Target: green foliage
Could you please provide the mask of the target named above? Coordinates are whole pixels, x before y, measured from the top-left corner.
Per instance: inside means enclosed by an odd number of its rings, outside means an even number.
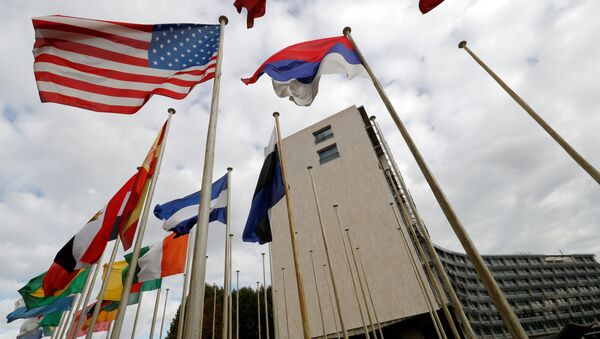
[[[244,287],[239,290],[239,339],[253,339],[258,338],[258,328],[257,291],[247,287]],[[202,337],[212,339],[214,295],[216,289],[216,303],[214,339],[222,339],[223,295],[223,288],[213,285],[206,285],[205,292]],[[264,289],[261,288],[259,297],[261,313],[261,327],[262,337],[266,339],[266,323],[264,315]],[[166,339],[176,339],[179,317],[179,309],[171,323]],[[273,320],[272,315],[273,310],[272,306],[271,289],[270,286],[267,290],[269,309],[269,316],[270,338],[274,338]],[[233,291],[232,301],[233,329],[233,338],[236,339],[236,312],[237,307],[236,298],[238,291]]]

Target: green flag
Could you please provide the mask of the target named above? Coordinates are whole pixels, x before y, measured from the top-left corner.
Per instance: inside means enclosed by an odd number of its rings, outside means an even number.
[[[128,303],[130,305],[138,302],[140,293],[145,291],[149,291],[153,290],[160,289],[162,284],[162,278],[147,281],[143,282],[138,282],[137,274],[138,274],[140,270],[140,266],[136,266],[136,271],[133,282],[130,292],[130,297]],[[129,270],[129,265],[122,271],[122,279],[124,283]],[[140,249],[140,257],[146,254],[149,250],[149,246],[146,246]],[[132,252],[124,256],[128,264],[131,262]]]
[[[61,298],[68,296],[72,294],[81,293],[83,289],[89,273],[89,269],[82,269],[77,275],[63,290],[56,292],[54,296],[45,296],[44,292],[42,288],[42,283],[47,272],[45,272],[31,279],[25,286],[18,290],[22,297],[28,309],[48,305]]]

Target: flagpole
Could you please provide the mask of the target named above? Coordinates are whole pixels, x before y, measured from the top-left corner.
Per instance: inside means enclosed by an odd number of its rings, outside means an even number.
[[[104,254],[104,251],[99,259],[99,260],[90,267],[90,270],[93,270],[93,274],[88,276],[86,283],[87,285],[84,290],[85,292],[85,298],[83,291],[78,301],[77,306],[74,312],[70,321],[65,328],[62,329],[58,337],[58,339],[69,337],[69,331],[73,326],[75,321],[75,317],[77,313],[80,309],[84,309],[88,303],[92,293],[94,285]],[[76,331],[78,331],[74,333],[78,333],[80,326],[78,320]]]
[[[169,288],[166,289],[165,301],[163,309],[163,311],[161,323],[159,339],[160,339],[164,338],[162,337],[164,322],[166,310],[167,302],[168,302]]]
[[[357,278],[361,292],[367,315],[373,336],[376,339],[378,338],[377,334],[368,304],[367,297],[363,283],[361,278],[359,269],[354,251],[354,247],[353,247],[350,235],[350,229],[346,228],[345,230],[350,250],[351,255],[353,260],[354,267],[357,273]]]
[[[262,338],[261,333],[261,324],[260,305],[260,282],[258,281],[256,282],[257,286],[257,307],[258,313],[257,311],[258,317],[258,339],[260,339]]]
[[[283,145],[281,138],[281,133],[279,121],[279,112],[273,112],[277,133],[277,137],[278,151],[281,165],[282,179],[284,187],[286,205],[287,209],[288,221],[292,251],[294,267],[296,274],[296,279],[302,324],[303,328],[303,339],[311,339],[310,328],[308,317],[308,313],[306,305],[306,300],[302,277],[298,256],[295,225],[291,205],[289,187],[287,180],[285,161],[285,155]],[[345,339],[347,339],[347,335],[345,335]]]
[[[286,320],[286,324],[287,338],[285,339],[291,339],[289,329],[289,320],[287,302],[287,297],[285,281],[285,268],[283,267],[281,268],[282,272],[282,280],[284,300],[285,316]]]
[[[99,314],[102,307],[102,302],[106,291],[108,287],[108,283],[113,265],[115,260],[118,249],[120,239],[120,235],[118,235],[114,243],[113,247],[107,268],[106,273],[102,281],[101,287],[96,300],[96,303],[89,327],[88,328],[85,339],[91,339],[93,333],[93,329],[96,323]],[[82,321],[83,317],[81,315],[78,324],[78,328],[76,329],[75,336],[76,336],[83,322]]]
[[[378,328],[378,331],[381,338],[384,339],[384,337],[379,319],[374,302],[368,281],[367,276],[365,272],[363,262],[361,256],[360,257],[359,247],[357,247],[356,250],[356,255],[358,259],[359,265],[361,269],[362,275],[364,279],[366,288],[370,301]],[[461,337],[457,335],[455,338],[458,339]]]
[[[337,287],[333,273],[333,269],[326,235],[324,231],[323,223],[321,215],[320,206],[312,172],[312,166],[308,166],[307,169],[309,173],[311,181],[317,214],[319,221],[321,235],[325,251],[328,266],[336,303],[336,307],[339,314],[340,319],[340,323],[344,339],[348,339],[348,333],[347,333],[341,310],[341,304],[340,299],[338,293]]]
[[[65,325],[66,321],[68,320],[69,314],[73,307],[73,306],[76,302],[75,298],[72,303],[71,309],[67,312],[63,311],[61,314],[61,318],[60,318],[58,326],[54,328],[50,337],[52,339],[56,339],[59,333]]]
[[[458,331],[454,323],[454,321],[443,299],[442,294],[434,275],[428,262],[419,238],[414,230],[410,214],[402,202],[408,199],[404,199],[396,187],[392,184],[393,195],[397,198],[399,211],[403,219],[408,232],[409,232],[410,236],[414,241],[414,247],[418,254],[422,259],[425,272],[430,278],[433,292],[450,326],[454,336],[455,337],[459,336]],[[384,170],[384,175],[393,183],[394,181],[392,177],[393,175],[389,168]]]
[[[236,335],[235,339],[239,339],[239,272],[241,271],[237,270],[236,271],[236,286],[237,284],[236,293]]]
[[[327,289],[328,291],[328,295],[330,296],[329,300],[330,302],[331,312],[335,326],[337,339],[340,339],[340,333],[339,329],[337,325],[337,319],[334,307],[333,294],[332,296],[330,285],[328,280],[326,280]],[[326,274],[327,274],[327,266],[328,265],[324,264],[322,266]]]
[[[138,304],[136,310],[135,319],[134,317],[134,322],[132,330],[131,339],[135,339],[135,335],[138,321],[141,308],[142,298],[143,300],[144,291],[140,291],[138,300]]]
[[[343,29],[343,34],[348,38],[355,50],[362,64],[368,72],[375,87],[411,152],[437,200],[452,228],[462,245],[483,284],[486,288],[489,296],[514,339],[525,339],[527,336],[522,326],[498,285],[466,231],[465,229],[435,178],[429,169],[411,137],[395,110],[385,92],[382,86],[374,74],[352,37],[350,26]]]
[[[111,339],[120,339],[120,334],[125,316],[127,306],[129,298],[131,286],[132,286],[139,257],[139,254],[144,236],[149,213],[151,209],[152,199],[159,174],[163,156],[166,145],[172,117],[177,112],[172,108],[168,108],[168,115],[167,124],[164,132],[162,145],[158,156],[154,174],[152,176],[149,188],[145,200],[140,220],[137,229],[137,233],[128,272],[124,284],[119,307],[111,335]]]
[[[106,339],[109,339],[110,338],[111,330],[113,326],[112,326],[114,322],[112,321],[109,322],[109,327],[107,331]]]
[[[461,41],[458,46],[460,49],[464,49],[512,98],[561,146],[579,165],[583,169],[600,185],[600,172],[582,156],[565,140],[539,115],[515,92],[497,75],[473,52],[467,47],[467,41]]]
[[[274,335],[275,339],[280,339],[279,336],[279,328],[277,309],[277,303],[275,299],[275,294],[273,279],[273,269],[271,251],[271,243],[268,243],[269,258],[270,274],[271,289],[272,305],[274,307],[273,314],[273,319]],[[235,338],[238,339],[240,338]]]
[[[157,315],[158,310],[160,303],[160,296],[162,287],[158,289],[157,289],[153,314],[150,332],[149,339],[153,339],[154,332]]]
[[[232,339],[233,329],[232,319],[233,317],[232,311],[233,307],[232,294],[232,273],[231,269],[232,263],[232,246],[233,234],[229,234],[229,257],[228,280],[228,287],[229,285],[228,294],[228,309],[229,313],[228,318],[228,339]]]
[[[229,329],[228,331],[229,323],[229,259],[230,261],[229,254],[230,240],[229,236],[231,228],[230,209],[231,185],[231,177],[232,167],[227,167],[227,205],[226,214],[227,220],[225,232],[224,261],[224,285],[222,316],[222,338],[227,339],[229,336]]]
[[[203,302],[204,304],[206,261],[205,261],[208,239],[208,223],[209,219],[213,172],[215,144],[218,110],[219,94],[221,74],[221,64],[223,53],[224,28],[228,21],[226,15],[219,17],[220,28],[219,33],[219,41],[213,87],[209,122],[205,150],[200,202],[198,212],[198,217],[197,230],[193,253],[193,260],[190,283],[190,311],[186,313],[185,334],[184,338],[189,339],[202,339]]]
[[[84,287],[78,297],[76,302],[74,300],[70,310],[67,314],[67,317],[62,322],[62,318],[58,328],[56,328],[51,338],[61,339],[65,329],[70,327],[72,317],[75,312],[80,306],[85,293],[87,293],[87,289],[93,275],[88,273],[88,275],[84,284]],[[90,268],[90,272],[95,271],[96,264],[93,264]],[[100,262],[102,259],[102,255],[99,260]]]
[[[268,315],[268,309],[267,288],[266,281],[265,260],[265,253],[261,253],[262,258],[263,278],[264,294],[265,310],[266,330],[266,339],[270,339],[270,333]]]
[[[188,249],[186,253],[186,264],[185,271],[183,275],[183,280],[182,297],[180,307],[178,323],[177,339],[182,339],[184,330],[184,322],[186,310],[187,298],[189,279],[190,266],[192,261],[190,250],[193,249],[196,228],[192,228],[189,235],[188,242]]]
[[[411,196],[410,192],[407,188],[403,178],[385,139],[375,116],[371,116],[370,119],[372,121],[384,149],[388,156],[393,169],[397,177],[401,188],[405,195],[405,199],[408,203],[415,217],[418,228],[421,235],[425,241],[430,257],[434,263],[444,288],[452,303],[455,313],[459,319],[462,329],[463,335],[468,339],[476,339],[476,336],[465,313],[461,303],[451,283],[447,273],[444,268],[439,256],[435,249],[421,217]],[[447,307],[444,308],[446,313]],[[453,321],[450,323],[452,327]]]
[[[213,310],[212,329],[212,339],[215,339],[215,335],[216,319],[216,307],[217,287],[215,284],[213,287]]]
[[[401,236],[404,245],[406,249],[411,262],[411,266],[416,277],[420,289],[422,293],[429,310],[429,313],[435,329],[439,338],[447,338],[442,328],[440,328],[441,324],[432,303],[426,290],[421,276],[418,271],[418,267],[415,259],[411,250],[410,249],[408,241],[401,227],[401,223],[394,208],[394,203],[391,201],[390,205],[398,226],[397,229]]]
[[[370,339],[369,331],[367,329],[365,317],[361,306],[358,289],[356,283],[354,276],[350,259],[350,255],[346,246],[346,242],[344,238],[344,234],[339,215],[338,209],[338,205],[334,203],[333,207],[335,212],[340,233],[340,237],[342,240],[349,270],[354,292],[362,323],[365,336],[368,339]],[[332,269],[328,268],[330,271]]]
[[[323,309],[321,301],[317,278],[314,263],[313,254],[313,250],[309,250],[313,274],[317,296],[317,299],[319,307],[319,313],[321,320],[322,330],[324,339],[327,339],[327,335],[325,327],[325,323],[323,313]]]

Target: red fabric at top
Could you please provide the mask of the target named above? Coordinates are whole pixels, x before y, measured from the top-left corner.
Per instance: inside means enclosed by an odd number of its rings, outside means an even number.
[[[337,36],[339,37],[326,38],[299,43],[285,48],[276,53],[267,59],[250,78],[242,79],[243,82],[247,85],[251,84],[257,81],[265,66],[270,63],[283,60],[296,60],[308,62],[317,62],[321,61],[324,55],[336,44],[343,44],[348,48],[353,50],[354,49],[347,37],[343,36]]]
[[[264,16],[266,9],[266,0],[237,0],[233,3],[239,13],[241,14],[242,8],[246,8],[248,13],[247,14],[247,28],[252,28],[254,24],[254,19],[260,17]]]
[[[420,11],[424,14],[436,7],[444,1],[445,0],[420,0],[419,3],[419,7]]]

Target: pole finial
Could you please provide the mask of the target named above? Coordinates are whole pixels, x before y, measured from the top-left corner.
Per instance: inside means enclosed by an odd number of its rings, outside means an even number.
[[[235,235],[233,234],[229,234],[229,237],[233,237]]]
[[[228,23],[228,18],[225,16],[223,15],[219,17],[219,22],[224,24],[225,25],[229,24]]]
[[[335,204],[331,207],[336,208],[340,205],[336,204]]]
[[[343,34],[346,36],[350,34],[351,32],[351,28],[348,26],[346,26],[343,30]]]
[[[307,169],[310,170],[314,167],[311,166],[307,166]]]
[[[263,256],[266,254],[264,252],[260,254]]]
[[[168,113],[171,114],[175,114],[176,112],[177,111],[173,108],[168,108]]]
[[[313,251],[314,250],[309,250],[309,253],[312,253]]]
[[[394,205],[394,202],[390,202],[389,204],[390,206]]]
[[[227,171],[230,172],[234,169],[231,167],[227,167]]]
[[[274,112],[272,115],[277,118],[277,116],[278,118],[280,114],[278,113],[280,112]]]
[[[468,43],[464,40],[462,41],[458,44],[458,48],[464,48],[467,44]]]
[[[373,114],[370,118],[371,121],[375,121],[376,120],[376,116],[374,115]]]
[[[346,228],[345,231],[348,232],[349,230],[349,228]]]

